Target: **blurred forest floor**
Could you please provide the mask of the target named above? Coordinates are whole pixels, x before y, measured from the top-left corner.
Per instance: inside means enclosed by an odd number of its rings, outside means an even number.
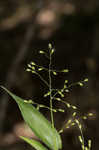
[[[84,0],[75,0],[77,1],[69,0],[45,0],[11,0],[3,1],[5,0],[0,0],[0,80],[0,84],[6,86],[10,90],[20,96],[26,99],[36,99],[36,102],[40,103],[44,103],[43,98],[43,94],[46,89],[40,80],[36,76],[26,72],[27,64],[32,60],[46,66],[49,63],[43,57],[38,54],[39,50],[48,50],[48,43],[51,42],[55,48],[56,52],[53,61],[53,67],[56,67],[56,69],[62,69],[67,68],[71,71],[68,74],[64,75],[59,74],[54,81],[56,87],[62,87],[65,79],[68,79],[70,83],[76,82],[85,78],[89,78],[89,82],[83,87],[78,87],[78,86],[71,88],[70,93],[66,95],[65,100],[79,107],[82,115],[91,112],[94,114],[94,117],[82,122],[84,129],[84,134],[85,140],[92,138],[92,149],[98,150],[99,144],[99,100],[99,4],[98,0],[88,0],[87,2]],[[9,100],[10,98],[1,89],[0,100],[0,150],[19,150],[32,149],[28,145],[23,143],[18,137],[21,134],[31,137],[32,136],[36,138],[31,132],[24,124],[22,120],[21,115],[18,108],[14,102]],[[80,149],[79,141],[77,139],[77,135],[80,133],[75,129],[66,130],[62,136],[63,142],[63,150],[76,150]],[[55,121],[58,129],[64,121],[60,115],[55,116]],[[62,116],[66,121],[70,116],[67,109],[67,113]],[[44,74],[44,78],[46,78],[46,74]],[[42,111],[45,115],[45,111]],[[58,125],[60,121],[60,126]]]

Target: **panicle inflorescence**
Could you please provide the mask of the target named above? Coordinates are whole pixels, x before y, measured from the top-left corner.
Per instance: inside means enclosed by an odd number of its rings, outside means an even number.
[[[54,123],[53,112],[60,112],[64,113],[65,111],[64,109],[58,108],[53,108],[53,102],[54,100],[62,103],[69,109],[73,112],[72,115],[59,131],[59,133],[62,133],[64,130],[69,128],[73,126],[78,126],[78,127],[80,131],[80,136],[79,134],[78,138],[81,144],[82,150],[90,150],[91,148],[91,140],[88,140],[88,146],[86,147],[85,145],[83,133],[82,131],[83,129],[78,116],[79,116],[78,113],[80,113],[79,108],[77,106],[73,105],[68,102],[64,101],[65,93],[66,93],[70,92],[70,88],[73,86],[79,85],[79,86],[83,87],[86,82],[88,82],[88,78],[83,79],[85,80],[80,81],[70,84],[69,85],[69,81],[66,79],[64,82],[63,88],[59,89],[54,89],[52,86],[52,79],[53,75],[56,76],[59,74],[57,73],[67,73],[70,71],[66,68],[61,70],[57,70],[53,69],[52,60],[52,56],[55,52],[55,50],[50,42],[48,45],[48,51],[40,50],[39,53],[40,54],[44,56],[49,60],[49,64],[47,68],[34,62],[33,61],[29,63],[27,68],[26,71],[30,72],[37,75],[44,83],[47,87],[47,91],[44,95],[45,98],[48,97],[50,101],[50,107],[40,104],[33,102],[35,101],[30,100],[26,100],[23,102],[30,103],[31,103],[35,105],[38,110],[41,108],[45,108],[50,110],[51,116],[51,122],[53,127],[54,127]],[[47,82],[41,75],[40,71],[44,71],[48,72],[48,76],[49,80]],[[90,116],[90,117],[94,115],[91,113],[90,113],[86,115],[82,115],[80,118],[81,119],[85,120],[86,119]]]

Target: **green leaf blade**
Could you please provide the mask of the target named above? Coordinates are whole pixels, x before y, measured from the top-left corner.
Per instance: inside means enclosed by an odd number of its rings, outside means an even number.
[[[56,129],[52,127],[51,123],[33,106],[31,105],[33,104],[25,103],[23,99],[10,92],[10,91],[3,87],[2,87],[16,102],[18,105],[20,110],[23,117],[23,118],[28,125],[39,139],[47,145],[50,149],[54,150],[58,150],[62,148],[62,144],[60,136]]]
[[[41,143],[33,139],[30,139],[26,137],[20,136],[20,138],[30,145],[37,150],[48,150],[48,149],[44,147]]]

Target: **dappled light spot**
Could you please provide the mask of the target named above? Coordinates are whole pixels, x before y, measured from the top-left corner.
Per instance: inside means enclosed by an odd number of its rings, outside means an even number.
[[[62,9],[64,14],[69,15],[74,14],[76,11],[75,5],[74,5],[70,3],[66,3],[63,7],[63,9]]]
[[[38,15],[37,18],[37,23],[41,25],[52,25],[56,19],[56,16],[54,12],[53,11],[44,9],[45,10],[41,10]]]

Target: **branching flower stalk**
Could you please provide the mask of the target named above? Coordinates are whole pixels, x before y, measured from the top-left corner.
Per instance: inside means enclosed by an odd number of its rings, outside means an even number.
[[[53,113],[58,112],[65,112],[65,110],[60,108],[59,109],[53,108],[53,100],[58,101],[62,103],[69,109],[71,109],[72,115],[73,116],[69,119],[68,120],[59,131],[59,133],[61,133],[67,128],[69,128],[73,126],[78,126],[78,128],[80,131],[80,136],[78,136],[79,141],[81,144],[82,150],[91,150],[91,140],[88,140],[88,146],[89,147],[85,146],[84,138],[82,130],[82,124],[81,124],[77,114],[79,113],[80,114],[79,108],[74,105],[71,104],[65,101],[64,102],[65,93],[69,92],[70,88],[76,85],[80,85],[78,86],[83,87],[84,85],[84,83],[88,82],[88,79],[86,77],[84,80],[69,84],[68,85],[68,80],[65,80],[64,83],[63,88],[59,89],[54,89],[52,86],[52,75],[56,76],[59,72],[62,73],[68,73],[69,71],[68,69],[58,70],[53,69],[52,64],[52,55],[55,51],[51,44],[48,45],[49,50],[48,52],[40,50],[39,53],[44,55],[49,61],[49,63],[48,68],[45,67],[37,64],[34,62],[30,62],[32,63],[28,64],[28,68],[25,70],[31,72],[37,75],[43,82],[47,87],[48,90],[47,93],[44,94],[44,97],[48,97],[49,95],[50,106],[48,107],[44,105],[35,103],[35,102],[30,100],[30,103],[35,104],[37,107],[37,109],[42,108],[46,108],[50,110],[51,120],[51,124],[53,129],[54,127],[54,118]],[[43,78],[39,72],[43,70],[48,72],[48,81],[47,81]],[[88,118],[89,114],[87,115],[81,116],[81,119],[85,119],[84,120]],[[56,145],[54,145],[54,150],[57,150]],[[54,141],[55,144],[55,138],[57,137],[54,137],[53,141]],[[93,115],[92,113],[91,116]],[[27,103],[27,100],[26,101]]]
[[[81,121],[81,120],[85,120],[89,117],[93,116],[93,112],[92,114],[91,112],[86,115],[81,115],[79,108],[64,100],[65,94],[65,93],[70,92],[70,88],[73,86],[78,85],[82,87],[83,87],[85,82],[88,82],[88,79],[86,78],[82,81],[77,82],[69,84],[68,85],[68,80],[65,80],[62,88],[61,89],[55,88],[53,88],[52,81],[52,77],[57,75],[59,73],[66,73],[69,71],[68,69],[58,70],[53,69],[52,62],[52,55],[55,51],[51,44],[48,45],[49,50],[48,52],[40,50],[39,53],[45,55],[45,57],[49,60],[49,64],[47,67],[47,68],[37,64],[34,62],[30,62],[30,64],[28,64],[28,68],[25,70],[32,73],[38,76],[43,82],[47,87],[47,91],[44,95],[45,99],[47,96],[49,99],[50,105],[49,107],[42,104],[37,104],[39,103],[34,102],[34,100],[29,100],[23,99],[17,96],[4,87],[2,86],[0,86],[3,89],[15,100],[18,105],[21,112],[22,116],[24,120],[32,130],[35,135],[51,150],[58,150],[62,149],[62,143],[60,134],[63,133],[64,130],[75,126],[76,127],[79,129],[80,133],[80,134],[78,137],[78,139],[81,145],[82,150],[91,150],[91,139],[89,139],[86,147],[86,144],[83,133],[83,127]],[[71,112],[70,113],[69,119],[65,120],[63,125],[61,129],[59,131],[55,129],[54,124],[54,118],[53,113],[60,112],[62,113],[65,112],[65,109],[61,109],[60,107],[56,108],[53,107],[53,102],[54,100],[64,104]],[[20,138],[22,139],[29,144],[34,148],[37,150],[49,150],[44,146],[40,143],[40,142],[33,139],[27,137],[21,136]],[[39,111],[40,108],[44,108],[50,110],[51,122],[48,121]],[[46,81],[40,73],[42,70],[46,71],[48,74],[48,81]]]
[[[81,135],[77,137],[79,138],[79,140],[81,143],[82,150],[85,150],[85,145],[84,138],[82,130],[82,126],[79,120],[77,119],[75,119],[75,121],[80,131]]]

